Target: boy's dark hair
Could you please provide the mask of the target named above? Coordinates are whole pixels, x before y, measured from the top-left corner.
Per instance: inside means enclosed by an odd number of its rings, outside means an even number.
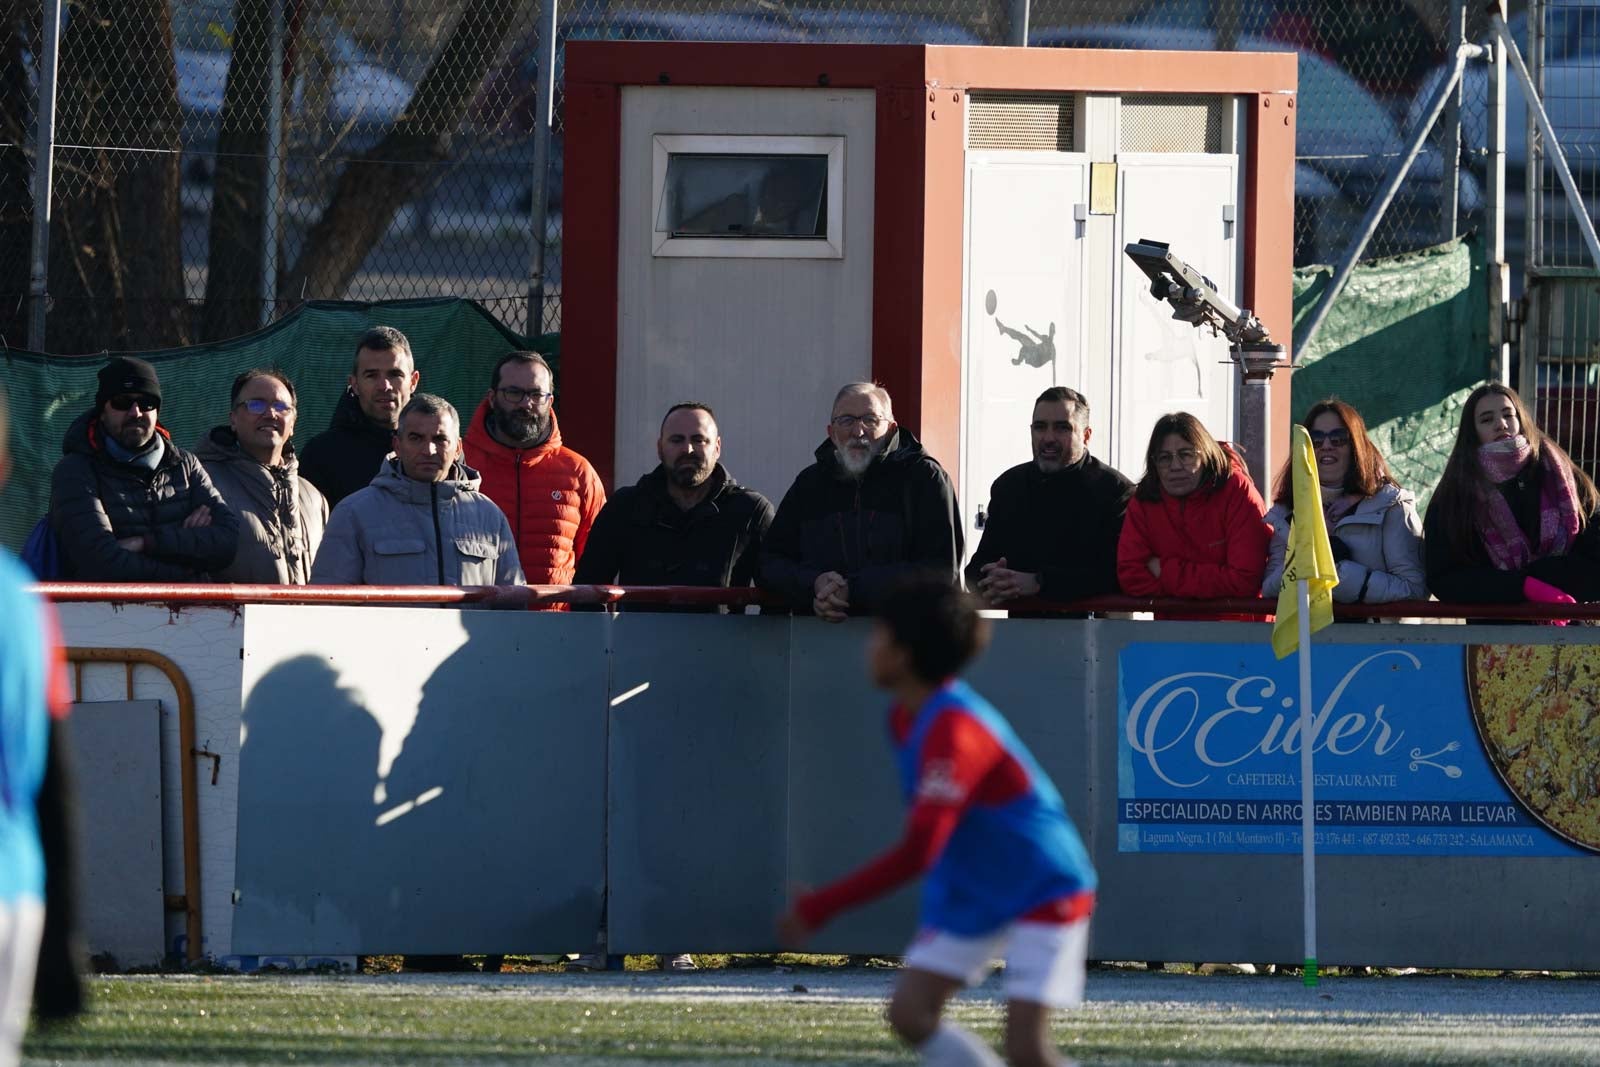
[[[979,613],[979,602],[941,575],[928,575],[908,579],[894,587],[885,598],[877,616],[895,641],[910,652],[912,669],[921,680],[931,683],[939,683],[957,674],[986,647],[989,639],[989,624]]]

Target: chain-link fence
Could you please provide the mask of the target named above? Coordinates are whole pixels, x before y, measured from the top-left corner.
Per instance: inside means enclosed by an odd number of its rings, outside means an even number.
[[[1537,421],[1592,473],[1600,467],[1600,272],[1581,233],[1578,212],[1594,219],[1600,210],[1600,7],[1590,0],[1534,0],[1524,18],[1511,20],[1509,27],[1525,51],[1532,76],[1580,197],[1574,206],[1557,172],[1554,147],[1539,132],[1514,129],[1508,139],[1508,162],[1526,165],[1528,312],[1519,390],[1532,400]],[[1521,92],[1518,86],[1509,106],[1513,120],[1521,118]]]
[[[72,0],[63,13],[50,251],[48,349],[63,352],[162,346],[238,336],[303,299],[459,295],[479,300],[510,325],[530,333],[560,328],[562,107],[558,93],[551,150],[543,308],[528,315],[533,240],[533,137],[538,109],[540,0]],[[1298,50],[1301,57],[1295,263],[1333,260],[1345,249],[1401,146],[1419,96],[1439,77],[1462,0],[1035,0],[1029,43],[1049,47]],[[1012,28],[1010,0],[733,0],[580,0],[559,5],[559,40],[620,39],[1003,44]],[[0,339],[17,346],[26,338],[34,115],[41,36],[41,0],[0,0],[7,5],[0,58]],[[1456,163],[1437,134],[1367,248],[1368,257],[1426,246],[1475,225],[1482,208],[1483,78],[1465,92],[1459,218],[1448,217]]]

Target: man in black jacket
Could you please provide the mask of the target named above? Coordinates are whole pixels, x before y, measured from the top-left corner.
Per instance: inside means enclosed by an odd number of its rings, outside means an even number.
[[[626,586],[676,585],[729,588],[750,586],[757,575],[763,539],[773,520],[773,505],[761,494],[738,484],[720,463],[721,442],[712,408],[698,402],[672,406],[663,420],[657,442],[659,465],[632,486],[619,489],[607,502],[593,525],[574,578],[575,584],[620,584]]]
[[[964,547],[957,503],[948,475],[908,431],[895,425],[889,393],[873,383],[851,383],[837,393],[827,430],[828,438],[815,452],[818,461],[803,470],[781,502],[762,553],[762,584],[786,596],[796,608],[832,621],[870,612],[897,580],[914,573],[939,572],[956,582]]]
[[[1033,460],[1004,471],[993,484],[981,543],[965,570],[968,583],[993,606],[1024,597],[1069,601],[1117,591],[1116,551],[1125,509],[1133,486],[1123,475],[1088,454],[1091,433],[1089,404],[1081,394],[1063,386],[1046,390],[1036,401],[1031,428]]]
[[[117,356],[100,371],[96,407],[71,423],[63,443],[64,455],[51,476],[50,523],[60,543],[66,578],[84,581],[137,582],[204,582],[234,559],[240,521],[214,487],[197,457],[178,448],[157,420],[162,390],[154,368],[143,360]]]
[[[344,498],[369,485],[391,452],[399,414],[410,400],[420,381],[408,339],[397,328],[381,326],[368,330],[358,341],[346,391],[338,401],[329,429],[311,439],[300,452],[298,473],[321,491],[331,510]]]

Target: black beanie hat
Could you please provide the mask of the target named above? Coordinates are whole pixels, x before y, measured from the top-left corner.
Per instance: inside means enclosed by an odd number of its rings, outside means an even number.
[[[99,387],[96,397],[96,409],[102,408],[111,397],[126,394],[137,394],[150,396],[159,403],[162,397],[161,387],[154,367],[146,361],[131,357],[120,356],[112,359],[98,374]]]

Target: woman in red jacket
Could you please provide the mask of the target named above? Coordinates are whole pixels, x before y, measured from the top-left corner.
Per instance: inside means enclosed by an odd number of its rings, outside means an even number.
[[[1195,416],[1181,412],[1164,416],[1156,422],[1147,448],[1145,470],[1127,510],[1118,545],[1118,579],[1124,594],[1204,599],[1257,598],[1266,566],[1271,530],[1263,519],[1266,509],[1240,458],[1216,441]]]

